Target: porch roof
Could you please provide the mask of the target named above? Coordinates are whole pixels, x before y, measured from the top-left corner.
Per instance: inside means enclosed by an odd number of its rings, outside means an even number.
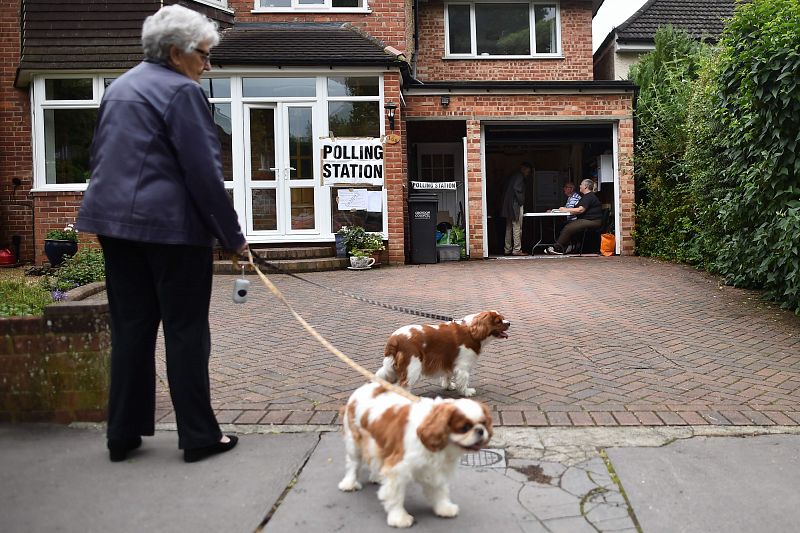
[[[223,32],[221,43],[212,51],[212,64],[222,66],[277,66],[281,67],[312,66],[324,67],[335,66],[373,66],[380,67],[397,66],[404,63],[399,56],[384,50],[384,46],[345,23],[285,23],[241,23]]]

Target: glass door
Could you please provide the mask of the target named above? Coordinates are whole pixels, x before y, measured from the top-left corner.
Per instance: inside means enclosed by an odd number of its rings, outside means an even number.
[[[245,105],[245,177],[247,224],[248,237],[261,236],[273,236],[277,238],[289,235],[318,234],[317,205],[317,190],[315,186],[313,112],[313,104],[279,104]]]

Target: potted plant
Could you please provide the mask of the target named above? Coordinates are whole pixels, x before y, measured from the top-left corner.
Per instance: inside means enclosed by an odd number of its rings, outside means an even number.
[[[337,233],[344,245],[348,256],[353,257],[367,257],[371,256],[375,259],[374,263],[378,262],[380,252],[385,249],[381,234],[367,232],[362,226],[344,226]]]
[[[44,251],[51,266],[58,266],[62,264],[67,256],[72,256],[77,252],[78,246],[78,233],[75,229],[73,224],[69,224],[61,230],[50,230],[45,236],[45,242]]]

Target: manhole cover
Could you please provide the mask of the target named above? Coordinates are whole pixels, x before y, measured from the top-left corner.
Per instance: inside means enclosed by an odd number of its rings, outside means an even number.
[[[492,449],[482,449],[476,452],[466,453],[461,457],[460,462],[461,466],[474,467],[506,468],[504,450]]]

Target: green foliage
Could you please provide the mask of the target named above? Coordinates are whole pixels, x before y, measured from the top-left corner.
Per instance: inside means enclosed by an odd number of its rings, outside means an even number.
[[[719,144],[726,147],[726,157],[720,178],[724,190],[718,199],[718,218],[710,230],[722,237],[715,260],[715,268],[732,284],[743,287],[764,289],[767,297],[800,314],[800,248],[797,237],[800,231],[800,158],[796,156],[800,143],[800,0],[755,0],[738,6],[720,41],[720,60],[715,74],[716,92],[712,101],[713,126],[719,129]]]
[[[684,156],[688,140],[688,115],[694,87],[703,59],[708,55],[706,47],[695,41],[685,32],[666,27],[658,30],[655,37],[655,50],[642,58],[641,62],[632,68],[630,77],[640,88],[636,111],[638,129],[634,157],[636,187],[642,197],[637,206],[636,244],[639,254],[671,260],[694,262],[695,258],[688,244],[697,232],[693,215],[694,208]]]
[[[348,254],[358,256],[355,252],[358,250],[364,251],[363,256],[367,256],[374,252],[380,251],[385,249],[382,237],[377,233],[366,232],[364,228],[360,226],[344,226],[337,233],[343,236],[345,246]]]
[[[68,257],[62,265],[55,270],[54,274],[46,276],[40,279],[40,283],[43,288],[53,291],[67,291],[80,286],[105,279],[105,266],[102,252],[99,248],[82,247],[74,256]]]
[[[74,224],[68,224],[64,229],[58,230],[51,230],[45,235],[45,239],[56,240],[67,240],[75,242],[78,242],[78,233],[74,228]]]
[[[45,306],[53,302],[50,292],[34,284],[29,284],[23,281],[13,280],[0,280],[0,317],[25,316],[34,316],[41,315]]]

